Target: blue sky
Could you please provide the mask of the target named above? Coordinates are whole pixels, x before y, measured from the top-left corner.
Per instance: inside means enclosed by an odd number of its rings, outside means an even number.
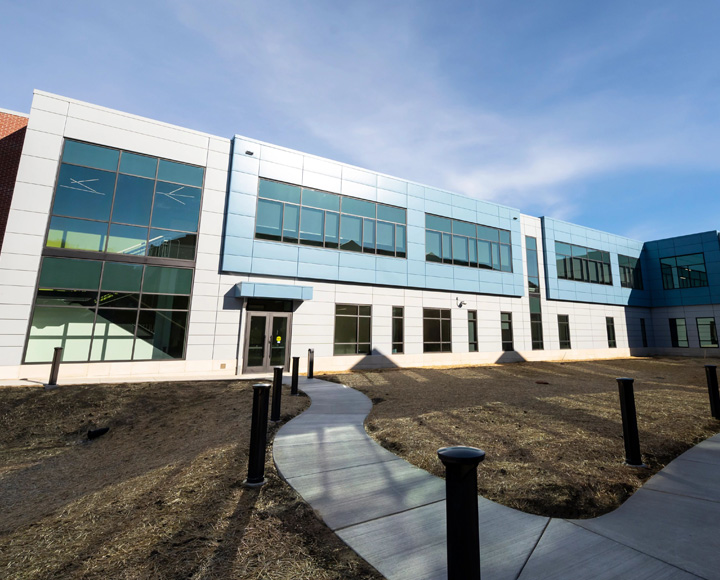
[[[333,1],[157,0],[113,2],[2,1],[0,28],[3,80],[0,86],[0,108],[28,112],[33,87],[226,137],[237,133],[457,192],[510,205],[532,215],[546,215],[643,240],[717,229],[720,221],[720,4],[716,0],[579,2],[575,0],[517,1]]]

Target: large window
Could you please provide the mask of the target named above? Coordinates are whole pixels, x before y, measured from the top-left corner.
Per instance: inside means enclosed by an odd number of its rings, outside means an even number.
[[[404,307],[392,307],[392,354],[399,354],[404,353]]]
[[[334,343],[334,355],[370,354],[371,350],[371,305],[356,305],[336,304]]]
[[[63,360],[72,362],[177,359],[184,357],[187,322],[193,273],[190,269],[117,262],[44,257],[42,263],[39,283],[25,357],[25,363],[44,363],[52,361],[54,347],[63,347]]]
[[[502,351],[514,351],[513,338],[512,313],[506,312],[501,312],[501,331]]]
[[[537,249],[537,242],[535,237],[526,236],[526,255],[528,282],[529,304],[530,310],[531,332],[532,350],[542,350],[544,346],[542,323],[541,296],[539,277],[539,273]]]
[[[560,349],[571,349],[571,339],[570,334],[569,315],[558,315],[559,346]]]
[[[618,259],[621,281],[621,286],[623,287],[641,290],[643,289],[642,273],[640,259],[618,254]]]
[[[714,348],[718,347],[718,337],[714,317],[702,317],[696,319],[699,339],[700,348]]]
[[[672,347],[681,348],[686,348],[689,346],[686,323],[685,319],[679,318],[669,319],[671,339],[671,343]]]
[[[468,310],[468,340],[469,352],[478,352],[478,343],[477,320],[477,310]]]
[[[396,207],[264,179],[259,179],[259,187],[255,238],[305,245],[406,258],[406,209]]]
[[[204,168],[69,140],[65,140],[46,245],[51,248],[189,260],[195,260],[198,225]]]
[[[511,236],[509,231],[438,216],[426,214],[426,257],[427,261],[512,272]]]
[[[555,241],[557,272],[558,278],[577,281],[608,285],[612,285],[610,254],[607,252]]]
[[[451,311],[448,309],[431,309],[425,308],[423,311],[423,346],[424,352],[452,352],[452,346]]]
[[[606,317],[606,328],[608,343],[608,348],[617,348],[616,334],[615,330],[614,319],[613,317]]]
[[[664,258],[660,258],[662,276],[664,289],[678,289],[685,288],[704,287],[708,286],[708,281],[704,259],[704,255],[700,253]]]

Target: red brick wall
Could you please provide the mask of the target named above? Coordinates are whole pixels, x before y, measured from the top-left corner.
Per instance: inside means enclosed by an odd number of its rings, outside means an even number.
[[[0,248],[1,250],[9,212],[19,163],[25,135],[28,118],[0,111]]]

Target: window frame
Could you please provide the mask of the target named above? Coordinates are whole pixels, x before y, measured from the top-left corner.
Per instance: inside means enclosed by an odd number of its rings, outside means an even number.
[[[557,279],[609,286],[613,286],[611,253],[606,251],[555,240],[555,258]],[[570,254],[561,251],[557,244],[561,244],[570,248]],[[587,257],[592,253],[601,253],[601,260]],[[561,261],[563,265],[562,275],[558,266]],[[592,271],[597,276],[597,281],[592,279]],[[603,259],[607,255],[607,262]]]
[[[514,333],[512,317],[512,312],[500,312],[501,332],[501,347],[504,352],[514,352]],[[510,326],[507,330],[509,332],[510,338],[509,340],[506,340],[503,335],[506,329],[503,329],[503,324],[506,323]],[[506,321],[502,317],[507,317]]]
[[[469,352],[479,352],[478,320],[477,315],[477,310],[468,310],[468,344]],[[470,339],[474,333],[474,340]]]
[[[698,253],[669,256],[659,258],[660,266],[660,272],[664,290],[680,290],[693,288],[708,287],[709,283],[707,268],[703,251]],[[692,270],[690,266],[699,266],[700,262],[688,265],[684,269],[688,276],[681,276],[679,269],[683,267],[677,265],[677,258],[689,258],[695,256],[702,256],[702,270]],[[702,283],[682,285],[681,280],[692,280],[692,272],[702,273],[703,280],[699,280]],[[662,261],[665,260],[674,260],[675,264],[671,265]],[[667,285],[671,282],[672,286]]]
[[[404,320],[404,306],[393,306],[391,312],[392,325],[391,328],[391,350],[392,354],[404,354],[404,340],[405,336],[404,327],[405,327]],[[403,340],[399,342],[394,341],[396,328],[396,324],[400,324],[400,334]],[[399,315],[396,314],[396,310],[400,311]],[[398,344],[400,348],[397,348]]]
[[[559,348],[561,350],[572,350],[572,343],[570,325],[569,315],[565,314],[558,314],[558,326]],[[566,329],[567,339],[563,340],[563,327]]]
[[[689,348],[689,339],[687,331],[687,324],[685,318],[669,318],[671,341],[671,348]],[[684,338],[681,342],[679,331],[680,326],[677,322],[682,321],[682,327],[684,331]],[[684,345],[680,344],[685,341]]]
[[[696,317],[696,325],[698,333],[699,344],[700,348],[719,348],[717,329],[714,316],[712,317]],[[700,330],[701,324],[700,320],[707,321],[711,321],[708,323],[710,336],[712,341],[714,338],[714,343],[709,344],[703,344],[703,340],[702,335]]]
[[[423,308],[423,353],[439,353],[452,352],[452,312],[450,309],[436,308]],[[440,341],[432,341],[428,340],[426,322],[437,322]],[[449,337],[444,337],[443,326],[443,321],[449,321]],[[428,349],[428,345],[439,345],[439,350]],[[438,317],[427,314],[432,311],[438,311]]]
[[[333,356],[368,356],[372,354],[372,305],[364,304],[358,304],[336,303],[335,308],[333,331]],[[349,318],[353,318],[356,320],[355,327],[355,342],[337,342],[338,317]],[[369,331],[368,342],[360,342],[360,319],[368,319],[368,325]],[[353,307],[357,309],[357,314],[338,314],[338,307]],[[355,344],[355,353],[343,352],[337,352],[339,345],[351,345]],[[368,344],[368,348],[367,352],[360,352],[360,344]],[[361,308],[365,308],[369,309],[369,314],[361,314]]]
[[[616,331],[614,323],[614,317],[605,317],[606,325],[606,329],[608,344],[608,348],[617,348],[617,340]]]

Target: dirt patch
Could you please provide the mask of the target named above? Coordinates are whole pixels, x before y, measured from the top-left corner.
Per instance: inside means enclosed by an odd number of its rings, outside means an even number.
[[[299,579],[382,578],[333,534],[273,469],[270,448],[265,472],[269,483],[258,490],[242,487],[247,471],[252,391],[250,382],[211,382],[62,387],[55,391],[32,388],[0,388],[0,576],[16,579],[84,578],[155,579]],[[283,422],[307,407],[308,398],[283,396]],[[89,441],[88,430],[109,427],[108,433]]]
[[[720,431],[720,421],[710,418],[703,359],[668,358],[552,363],[526,363],[455,368],[396,369],[318,376],[357,388],[379,404],[374,405],[365,426],[379,444],[437,476],[444,474],[436,453],[441,446],[468,445],[485,449],[487,456],[478,473],[479,492],[490,500],[531,513],[553,517],[592,518],[615,509],[651,476],[691,446]],[[648,470],[624,467],[624,449],[616,377],[634,377],[641,449]]]

